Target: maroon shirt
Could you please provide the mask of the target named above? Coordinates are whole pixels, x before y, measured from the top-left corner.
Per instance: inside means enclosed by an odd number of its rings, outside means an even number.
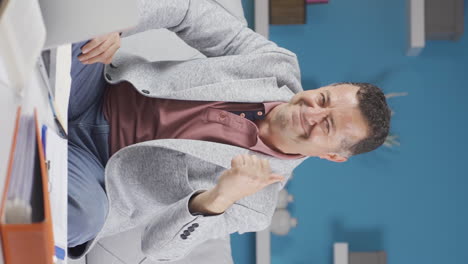
[[[302,155],[294,155],[284,154],[270,148],[262,142],[258,135],[258,128],[256,124],[244,117],[244,111],[253,111],[259,117],[266,115],[269,111],[283,102],[259,103],[240,103],[218,102],[171,100],[147,97],[138,93],[131,83],[123,82],[115,85],[108,85],[104,96],[103,113],[110,125],[110,134],[109,139],[111,155],[126,146],[149,140],[172,138],[202,140],[233,145],[256,151],[283,159],[293,159],[302,158]],[[230,112],[240,113],[238,115]]]

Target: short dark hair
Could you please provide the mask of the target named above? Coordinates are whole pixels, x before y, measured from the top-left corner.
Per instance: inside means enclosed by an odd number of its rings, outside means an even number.
[[[344,144],[350,156],[359,154],[369,152],[377,148],[383,144],[389,133],[390,127],[391,110],[389,108],[384,94],[380,88],[370,83],[350,82],[342,82],[334,84],[335,85],[346,84],[360,87],[356,95],[358,99],[358,107],[364,119],[368,126],[367,137],[355,143],[351,143],[347,142]]]

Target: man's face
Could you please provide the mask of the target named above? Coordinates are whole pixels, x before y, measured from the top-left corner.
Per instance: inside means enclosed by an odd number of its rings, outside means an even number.
[[[267,135],[265,139],[266,143],[269,143],[284,153],[293,154],[301,154],[305,156],[316,156],[335,161],[345,161],[346,159],[343,155],[339,155],[344,151],[342,144],[345,140],[353,144],[366,137],[368,127],[358,107],[358,101],[356,94],[360,87],[346,84],[322,87],[318,89],[305,91],[297,94],[287,103],[282,104],[274,108],[267,116],[267,124],[264,128],[260,127],[260,131]]]

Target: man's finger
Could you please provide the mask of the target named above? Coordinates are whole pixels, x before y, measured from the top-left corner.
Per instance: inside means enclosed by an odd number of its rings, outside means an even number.
[[[107,39],[107,35],[103,35],[105,36],[100,36],[93,39],[82,47],[81,49],[83,54],[85,54],[92,50],[98,46]]]
[[[242,155],[237,155],[239,156],[235,156],[231,161],[231,167],[238,167],[242,165],[243,165],[243,159]]]
[[[248,165],[252,164],[252,160],[251,156],[247,154],[242,154],[244,155],[240,155],[242,156],[243,164],[244,165]]]
[[[115,42],[111,47],[110,47],[104,52],[99,55],[92,58],[86,61],[85,62],[85,63],[90,64],[94,63],[99,62],[103,63],[108,64],[107,61],[111,58],[112,58],[115,53],[117,45]]]
[[[108,40],[106,40],[92,50],[87,53],[88,54],[83,54],[79,56],[78,57],[79,60],[83,62],[88,61],[98,56],[99,56],[105,52],[109,49],[109,47],[113,45],[113,42]],[[92,62],[87,62],[90,63]]]
[[[285,177],[281,175],[271,173],[269,178],[267,182],[267,185],[269,185],[276,182],[280,182],[285,180]]]
[[[260,159],[255,155],[251,155],[250,158],[252,166],[253,165],[258,165],[260,163]]]
[[[111,47],[109,51],[109,55],[106,59],[104,63],[106,64],[110,64],[112,61],[115,54],[120,47],[121,46],[116,43],[112,46]]]
[[[261,159],[261,165],[262,169],[270,171],[268,170],[271,170],[270,166],[269,161],[265,159]]]

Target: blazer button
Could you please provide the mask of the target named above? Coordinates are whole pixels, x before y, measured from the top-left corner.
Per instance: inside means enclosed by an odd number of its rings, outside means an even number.
[[[116,66],[111,63],[110,64],[109,66],[114,69],[118,67]]]
[[[151,93],[147,90],[142,90],[143,93],[147,94]]]
[[[105,75],[108,80],[112,80],[111,76],[109,75],[111,74],[106,73],[106,75]]]
[[[189,227],[188,228],[189,233],[190,232],[194,232],[195,228],[191,226]]]
[[[187,236],[183,234],[181,234],[180,237],[184,240],[188,239],[187,238]]]
[[[191,226],[196,228],[199,227],[199,224],[197,223],[195,223]]]
[[[184,230],[183,234],[186,236],[189,236],[191,231]],[[189,228],[189,230],[190,230],[190,229]]]

